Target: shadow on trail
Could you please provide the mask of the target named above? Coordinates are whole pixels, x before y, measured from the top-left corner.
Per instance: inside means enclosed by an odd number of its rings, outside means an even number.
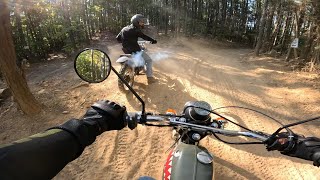
[[[284,104],[275,103],[274,98],[267,93],[267,88],[271,88],[262,79],[267,76],[274,81],[281,84],[281,80],[278,80],[276,76],[270,76],[270,74],[264,74],[260,73],[257,77],[246,72],[260,67],[238,67],[230,65],[227,63],[221,63],[221,61],[215,61],[216,58],[224,58],[223,56],[228,53],[228,50],[221,50],[220,52],[213,54],[209,53],[202,56],[195,56],[200,53],[192,55],[188,53],[176,53],[176,55],[156,65],[157,69],[161,72],[164,72],[160,75],[168,74],[165,77],[169,77],[170,74],[178,76],[179,78],[188,80],[191,84],[206,90],[226,100],[229,104],[222,104],[225,105],[237,105],[254,109],[268,114],[277,119],[289,122],[295,122],[299,116],[298,114],[290,114],[279,112],[272,108],[275,106],[284,106]],[[230,145],[234,148],[254,154],[259,156],[266,157],[270,156],[280,158],[288,158],[280,154],[270,153],[266,150],[264,145],[239,146],[235,145]],[[244,99],[240,95],[236,95],[241,91],[241,94],[249,95],[254,97],[264,104],[266,108],[254,102],[250,103]],[[239,117],[237,119],[240,124],[250,128],[250,124]],[[174,99],[167,99],[172,102],[164,102],[173,104],[176,102],[185,103],[185,100],[181,101]],[[306,164],[310,162],[292,158],[292,161]],[[182,92],[185,88],[181,82],[176,91]],[[139,92],[147,94],[145,97],[148,97],[147,91],[149,86]],[[184,98],[189,98],[193,95],[184,92]],[[245,88],[237,89],[233,88],[235,84]],[[287,102],[285,106],[294,106],[293,102]],[[256,124],[264,124],[269,122],[260,122],[258,118]],[[161,90],[156,93],[158,97],[162,95]],[[235,58],[227,61],[239,61],[240,59]],[[297,106],[296,110],[302,109],[302,106]],[[277,129],[269,129],[270,133]],[[239,78],[240,75],[242,79]]]
[[[219,165],[220,167],[218,168],[226,168],[242,176],[246,179],[254,180],[259,179],[258,177],[246,170],[229,162],[224,160],[220,158],[215,156],[214,159],[215,164]],[[219,172],[216,168],[215,171],[215,179],[231,179],[235,178],[232,176],[228,176],[228,174],[224,173],[219,173]]]
[[[283,113],[274,111],[272,107],[281,106],[285,104],[280,104],[274,101],[275,99],[267,94],[267,88],[270,88],[270,84],[276,84],[279,86],[284,83],[271,73],[266,73],[262,72],[257,75],[253,75],[245,72],[249,72],[260,67],[251,67],[249,68],[245,67],[239,68],[217,60],[217,58],[224,59],[225,54],[229,53],[229,50],[220,50],[219,52],[203,54],[197,57],[197,55],[202,53],[196,53],[192,54],[186,53],[179,53],[165,61],[163,61],[157,66],[160,71],[166,72],[171,74],[175,74],[182,78],[187,79],[192,84],[215,94],[221,97],[232,104],[228,105],[238,105],[255,109],[269,114],[280,119],[284,119],[290,121],[297,119],[302,116],[298,114],[290,114],[290,115]],[[247,94],[254,97],[267,106],[265,107],[260,107],[252,103],[248,103],[236,94],[241,91],[242,94]],[[235,83],[245,88],[240,89],[234,89]],[[264,77],[269,77],[272,82],[263,82]],[[293,102],[287,102],[285,106],[294,106]],[[228,61],[239,61],[240,59],[234,59],[225,60]],[[297,106],[297,111],[303,107]],[[240,75],[242,80],[238,82]],[[297,86],[297,88],[302,87],[305,85]],[[240,58],[240,54],[236,57]]]
[[[140,96],[145,102],[147,112],[148,111],[155,111],[161,113],[163,113],[169,108],[177,110],[177,112],[182,111],[184,104],[188,101],[192,101],[197,100],[191,96],[188,92],[184,91],[185,87],[181,82],[176,79],[173,79],[164,73],[157,71],[153,73],[157,80],[154,84],[147,84],[135,82],[134,89]],[[139,109],[141,107],[140,103],[136,97],[131,93],[127,93],[126,96],[128,101],[135,109]],[[144,78],[146,77],[141,77]]]

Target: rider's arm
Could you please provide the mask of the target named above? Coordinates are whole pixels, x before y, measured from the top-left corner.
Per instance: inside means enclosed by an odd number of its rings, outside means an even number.
[[[53,129],[42,133],[40,133],[4,146],[0,147],[0,179],[50,179],[54,177],[59,171],[63,169],[65,165],[73,160],[79,156],[82,152],[81,147],[74,137],[68,132],[58,129]]]
[[[145,40],[150,41],[153,43],[154,42],[155,42],[157,41],[152,38],[144,34],[141,30],[137,30],[137,36]]]
[[[99,101],[92,106],[83,117],[81,120],[72,119],[61,125],[54,127],[47,131],[13,143],[0,147],[0,179],[51,179],[70,162],[80,156],[85,147],[93,143],[96,137],[105,131],[112,130],[119,130],[126,126],[125,116],[126,112],[125,107],[122,107],[113,102],[107,101]]]

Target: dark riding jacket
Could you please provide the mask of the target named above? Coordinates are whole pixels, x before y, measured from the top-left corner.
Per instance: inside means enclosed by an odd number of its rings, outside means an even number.
[[[131,54],[138,51],[141,51],[141,49],[138,43],[138,38],[141,38],[148,41],[156,41],[150,37],[146,35],[138,28],[132,25],[127,25],[129,26],[124,27],[116,37],[117,41],[120,43],[122,43],[124,53],[129,54]]]
[[[62,129],[52,129],[6,145],[0,146],[0,180],[19,180],[51,179],[57,174],[70,162],[80,156],[84,149],[79,143],[74,135]],[[84,139],[87,137],[78,137]],[[82,127],[86,132],[85,127]]]

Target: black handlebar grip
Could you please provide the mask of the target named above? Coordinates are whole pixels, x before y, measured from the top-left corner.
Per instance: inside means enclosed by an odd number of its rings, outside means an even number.
[[[320,165],[320,151],[319,151],[317,152],[316,152],[312,155],[313,165],[319,167]]]

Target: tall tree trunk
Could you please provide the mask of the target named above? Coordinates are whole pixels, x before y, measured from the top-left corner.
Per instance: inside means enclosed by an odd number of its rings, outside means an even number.
[[[19,69],[16,65],[16,56],[13,42],[11,34],[11,28],[9,16],[9,11],[6,4],[7,0],[0,0],[0,7],[1,11],[0,16],[0,64],[1,71],[4,76],[7,83],[16,101],[20,107],[22,111],[28,115],[34,115],[40,112],[41,110],[40,104],[36,100],[30,91],[27,84],[26,80]]]
[[[222,0],[222,13],[220,14],[222,14],[221,29],[223,32],[226,25],[227,11],[227,0]]]
[[[272,26],[274,22],[274,18],[275,6],[274,0],[273,1],[271,0],[270,7],[270,9],[268,13],[268,19],[266,20],[266,24],[264,36],[264,44],[262,49],[267,51],[268,50],[269,50],[271,46],[272,48],[272,40],[270,38],[272,31]]]
[[[173,2],[172,0],[170,10],[171,18],[170,23],[171,21],[171,26],[170,30],[171,28],[171,33],[174,35],[176,27],[176,14],[175,16],[176,8],[174,0]]]
[[[285,25],[284,31],[282,35],[281,44],[281,51],[283,51],[287,49],[288,36],[289,37],[291,37],[291,33],[293,29],[294,19],[292,16],[292,13],[287,13],[289,14],[286,22],[286,27]]]
[[[179,8],[181,9],[181,1],[178,1],[177,4],[176,11],[177,9],[176,22],[176,36],[178,36],[180,32],[181,24],[181,20],[180,22],[181,18],[180,16],[181,16]]]
[[[262,46],[263,38],[264,31],[266,22],[266,17],[268,5],[269,0],[265,0],[264,4],[263,13],[262,18],[261,16],[259,31],[258,39],[255,49],[255,55],[258,56],[259,56],[259,52]]]
[[[207,6],[206,12],[208,15],[207,14],[206,25],[206,35],[211,34],[212,34],[213,22],[214,15],[213,2],[209,1],[209,5],[208,3]]]
[[[88,4],[87,0],[84,0],[84,5],[83,3],[84,7],[84,20],[85,30],[87,35],[89,39],[88,41],[88,43],[91,38],[92,40],[91,28],[90,30],[89,21],[90,21],[89,16],[90,13],[88,11]]]
[[[198,0],[193,0],[193,4],[192,19],[192,23],[193,21],[192,26],[192,34],[193,36],[196,32],[196,27],[198,27],[197,17],[198,13],[197,15],[198,4]]]
[[[83,22],[82,23],[85,35],[85,42],[88,43],[89,43],[91,38],[90,35],[87,24],[87,18],[85,9],[86,9],[84,6],[83,11],[83,15],[82,13],[83,18]]]
[[[69,26],[68,34],[71,44],[72,48],[75,49],[76,49],[76,44],[74,32],[71,28],[72,27],[71,18],[69,12],[69,6],[67,1],[63,1],[65,2],[62,2],[62,9],[64,10],[63,17],[64,15],[65,24],[68,28]]]
[[[246,33],[247,29],[247,22],[248,6],[248,0],[243,0],[243,4],[241,14],[241,24],[240,31],[243,31],[241,32]]]
[[[281,30],[281,27],[283,23],[283,11],[281,11],[282,6],[281,1],[278,6],[277,12],[276,13],[277,19],[274,26],[275,26],[275,27],[272,34],[272,41],[273,43],[270,49],[270,51],[273,47],[277,45],[277,42],[279,38]]]
[[[256,3],[256,14],[255,12],[256,16],[255,14],[256,18],[256,23],[254,27],[254,31],[257,32],[259,31],[259,27],[261,23],[262,22],[260,22],[262,18],[260,17],[262,17],[261,8],[261,1],[263,0],[257,0]]]
[[[188,7],[187,0],[184,0],[184,21],[183,30],[185,34],[188,34],[188,29],[187,25],[188,21],[188,9],[189,11]]]
[[[213,36],[214,38],[217,34],[217,31],[219,22],[220,10],[219,1],[216,1],[215,4],[215,9],[214,7],[215,11],[215,15],[213,27]]]
[[[15,46],[20,46],[19,50],[21,51],[20,54],[20,58],[21,59],[17,58],[17,64],[20,69],[21,67],[21,63],[23,58],[26,58],[26,55],[25,48],[23,47],[27,46],[26,40],[25,37],[22,26],[21,18],[20,14],[21,12],[20,3],[21,5],[21,0],[17,0],[17,4],[15,12],[16,24],[18,32],[18,44]]]
[[[168,7],[168,0],[165,0],[165,35],[169,34],[168,33],[168,24],[169,20]]]

